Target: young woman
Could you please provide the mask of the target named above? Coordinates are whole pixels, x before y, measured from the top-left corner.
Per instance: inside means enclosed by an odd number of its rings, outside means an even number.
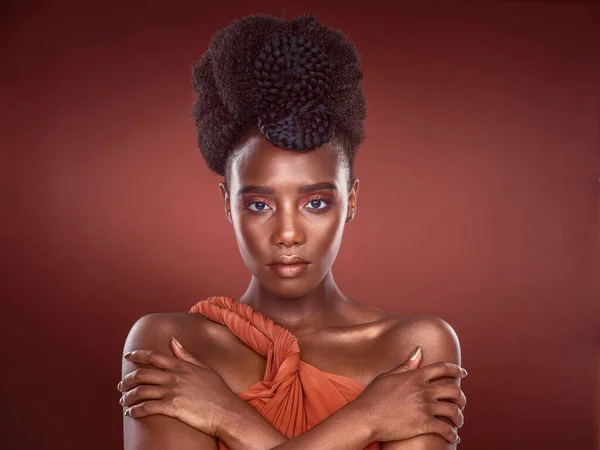
[[[209,168],[225,178],[219,185],[227,217],[233,228],[242,257],[252,276],[248,288],[239,298],[211,297],[193,306],[190,313],[146,315],[135,324],[126,340],[122,381],[118,384],[124,415],[125,449],[371,449],[438,450],[455,448],[466,400],[459,383],[467,372],[460,368],[460,348],[455,332],[446,322],[435,317],[391,314],[350,299],[336,285],[331,269],[341,244],[344,228],[356,216],[359,181],[353,175],[353,159],[363,138],[365,103],[360,83],[362,76],[357,53],[341,32],[324,27],[311,15],[288,21],[258,14],[238,20],[216,34],[192,73],[197,98],[194,110],[200,148]]]

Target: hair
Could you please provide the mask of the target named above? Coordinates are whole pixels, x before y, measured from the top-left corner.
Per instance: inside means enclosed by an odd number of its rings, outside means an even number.
[[[235,144],[250,128],[257,128],[266,139],[279,148],[302,152],[314,149],[328,142],[335,143],[344,164],[348,166],[350,181],[353,175],[353,162],[358,149],[364,138],[363,122],[366,116],[365,98],[360,83],[363,77],[358,52],[341,31],[321,25],[313,15],[303,15],[288,21],[271,16],[260,14],[238,19],[214,35],[207,50],[193,67],[192,82],[196,97],[193,110],[200,150],[209,169],[227,180]]]

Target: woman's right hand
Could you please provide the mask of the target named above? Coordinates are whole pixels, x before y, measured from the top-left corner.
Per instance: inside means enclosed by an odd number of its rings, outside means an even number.
[[[457,429],[462,427],[464,419],[462,412],[466,403],[466,396],[455,382],[430,384],[430,381],[443,377],[462,378],[467,375],[466,371],[455,364],[442,362],[435,363],[419,368],[422,356],[419,346],[411,356],[418,352],[414,360],[408,359],[396,368],[377,376],[353,402],[364,419],[372,422],[370,426],[374,434],[374,440],[385,441],[405,440],[419,435],[433,433],[440,435],[449,442],[454,443],[458,437],[456,429],[436,416],[448,417]]]

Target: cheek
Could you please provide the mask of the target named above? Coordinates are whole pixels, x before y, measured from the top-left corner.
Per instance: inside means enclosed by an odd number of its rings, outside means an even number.
[[[328,215],[321,220],[314,221],[309,227],[307,231],[309,240],[318,245],[328,247],[334,244],[339,239],[343,229],[344,221],[340,214],[336,212]]]
[[[327,225],[322,236],[322,240],[321,242],[322,248],[321,250],[324,255],[324,263],[329,266],[333,264],[339,250],[342,240],[345,223],[345,213],[340,215],[336,215]]]
[[[239,249],[248,253],[255,253],[268,244],[268,235],[268,231],[260,219],[254,218],[249,218],[246,216],[238,216],[236,221],[234,219],[234,227]]]

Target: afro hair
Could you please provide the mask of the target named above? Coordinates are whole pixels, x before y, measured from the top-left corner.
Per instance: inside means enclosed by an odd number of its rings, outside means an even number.
[[[238,19],[212,37],[209,47],[192,69],[193,86],[196,96],[193,109],[193,116],[197,127],[198,143],[208,168],[215,173],[226,177],[227,165],[236,141],[248,126],[254,126],[275,146],[296,151],[308,151],[333,140],[340,142],[351,173],[355,154],[364,138],[363,122],[366,116],[365,98],[360,83],[363,77],[358,52],[341,31],[321,25],[313,15],[303,15],[290,20],[259,14]]]

